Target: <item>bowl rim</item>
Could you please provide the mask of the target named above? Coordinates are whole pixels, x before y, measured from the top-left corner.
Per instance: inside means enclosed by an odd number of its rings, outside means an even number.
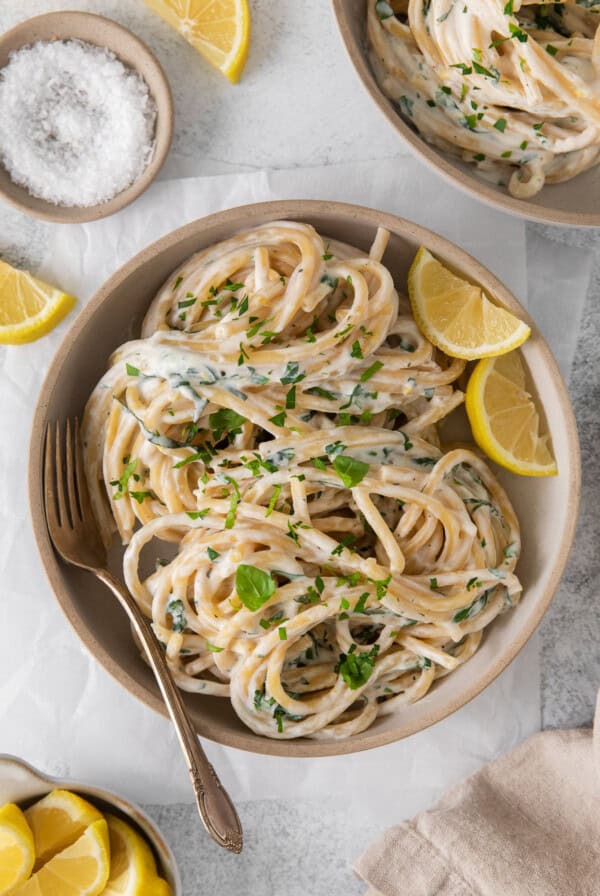
[[[106,16],[75,10],[66,10],[45,13],[25,19],[0,35],[0,48],[16,37],[22,37],[21,49],[29,44],[32,27],[38,26],[51,27],[53,23],[72,24],[75,32],[79,31],[80,23],[100,25],[129,44],[133,49],[138,59],[144,58],[154,71],[154,76],[163,96],[160,102],[147,79],[143,78],[157,107],[155,144],[152,158],[140,176],[129,186],[119,192],[110,200],[90,206],[69,206],[55,205],[28,192],[26,188],[14,183],[7,171],[6,173],[15,189],[23,196],[22,200],[6,192],[0,181],[0,199],[27,215],[48,222],[65,224],[90,222],[107,217],[126,207],[141,195],[154,181],[162,167],[170,150],[174,132],[174,103],[170,84],[163,67],[156,56],[140,38],[126,27]],[[120,54],[113,49],[113,43],[97,43],[89,36],[81,37],[76,33],[69,37],[55,38],[59,40],[80,40],[111,51],[122,62]],[[143,77],[135,64],[122,63]],[[159,119],[163,128],[162,138],[158,136]],[[50,35],[36,40],[52,40]],[[28,198],[36,204],[28,204]]]
[[[171,847],[156,822],[136,803],[124,796],[106,788],[70,779],[47,774],[15,754],[0,753],[0,785],[8,780],[11,768],[14,768],[14,786],[30,784],[30,788],[36,784],[47,785],[47,792],[57,789],[74,791],[93,801],[97,799],[110,805],[127,817],[136,827],[141,829],[150,842],[163,867],[160,871],[170,877],[173,890],[172,896],[182,896],[183,892],[180,872]],[[17,798],[10,800],[18,805],[24,801],[28,801],[31,797]],[[16,778],[18,774],[28,776],[21,782]]]
[[[539,599],[535,611],[519,632],[494,659],[489,668],[458,695],[447,700],[441,707],[431,710],[425,720],[400,720],[392,730],[362,732],[359,740],[348,738],[342,741],[299,740],[281,740],[257,737],[252,731],[229,731],[225,738],[213,728],[210,720],[203,719],[195,726],[198,734],[223,745],[260,754],[311,758],[356,753],[403,739],[444,719],[479,695],[511,663],[533,634],[549,606],[565,569],[575,533],[581,488],[581,467],[577,426],[567,388],[547,342],[531,317],[499,279],[468,253],[445,238],[402,217],[355,204],[303,199],[254,203],[225,210],[193,221],[165,235],[147,246],[122,265],[95,293],[81,311],[62,340],[44,378],[34,413],[28,455],[28,493],[32,527],[44,570],[55,597],[68,621],[88,650],[110,675],[138,699],[165,717],[168,713],[161,699],[120,666],[85,625],[67,591],[63,589],[58,562],[49,538],[43,505],[42,483],[44,423],[47,408],[71,346],[113,290],[152,258],[189,237],[196,237],[201,248],[203,231],[213,226],[228,227],[231,234],[259,225],[258,221],[293,220],[308,221],[322,213],[359,221],[366,226],[386,228],[400,237],[426,245],[434,254],[451,255],[455,269],[477,282],[482,282],[500,304],[518,313],[530,326],[545,368],[555,389],[566,432],[569,484],[564,528],[551,562],[552,568],[545,592]]]
[[[364,89],[399,136],[408,144],[414,155],[445,180],[474,198],[504,212],[539,223],[573,227],[600,227],[600,213],[581,213],[539,206],[527,200],[520,199],[494,189],[482,178],[463,172],[448,161],[444,152],[436,149],[428,143],[405,122],[379,87],[364,52],[354,37],[350,24],[351,15],[347,0],[333,0],[334,15],[345,50]]]

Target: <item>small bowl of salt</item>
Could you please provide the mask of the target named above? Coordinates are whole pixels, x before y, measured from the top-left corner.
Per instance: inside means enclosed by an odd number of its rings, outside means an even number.
[[[0,197],[29,215],[49,221],[67,223],[97,220],[116,212],[136,199],[155,179],[169,151],[173,130],[173,103],[169,84],[161,65],[142,41],[112,20],[92,14],[76,12],[59,12],[33,17],[0,36]]]

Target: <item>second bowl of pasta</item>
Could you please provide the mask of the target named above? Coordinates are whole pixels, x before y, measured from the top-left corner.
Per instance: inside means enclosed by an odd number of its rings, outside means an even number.
[[[105,542],[114,545],[115,568],[152,622],[200,734],[233,746],[260,752],[312,756],[354,751],[395,740],[435,722],[473,697],[511,661],[537,625],[558,583],[573,535],[579,485],[576,431],[565,388],[547,346],[531,321],[532,336],[522,349],[530,389],[543,407],[560,475],[537,481],[494,469],[474,448],[463,412],[465,361],[444,356],[419,331],[406,298],[408,268],[420,246],[486,292],[496,304],[527,318],[515,299],[485,269],[445,240],[393,216],[347,205],[301,201],[257,205],[225,212],[184,227],[141,253],[117,273],[83,311],[55,359],[41,395],[30,459],[31,502],[38,544],[58,600],[83,640],[123,684],[156,709],[162,708],[152,679],[117,609],[96,596],[95,582],[79,590],[80,572],[59,566],[49,546],[42,514],[41,450],[46,420],[83,413],[83,445],[90,493]]]
[[[458,187],[499,208],[537,221],[580,226],[600,226],[600,7],[588,2],[544,3],[498,0],[466,4],[445,0],[333,0],[342,40],[366,90],[398,133],[419,158]]]

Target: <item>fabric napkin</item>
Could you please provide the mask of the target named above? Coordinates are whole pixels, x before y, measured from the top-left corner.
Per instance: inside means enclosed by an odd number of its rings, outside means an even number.
[[[600,696],[598,697],[595,730],[549,731],[535,736],[449,791],[435,807],[412,820],[388,830],[358,861],[354,870],[368,885],[367,896],[553,896],[597,896],[600,889]]]
[[[84,648],[66,624],[44,578],[28,521],[26,473],[27,442],[37,393],[46,368],[69,323],[69,319],[41,342],[0,349],[0,576],[4,590],[0,606],[0,750],[17,754],[50,773],[82,780],[96,780],[141,802],[172,803],[190,800],[189,782],[172,727],[115,683]],[[564,297],[552,288],[560,270],[569,271],[569,325],[552,344],[562,349],[563,369],[567,375],[588,283],[590,254],[556,245],[540,237],[534,261],[524,223],[493,211],[435,179],[424,178],[422,169],[411,159],[397,160],[156,182],[137,202],[115,215],[95,223],[54,227],[40,274],[85,301],[117,267],[159,236],[195,218],[235,205],[274,199],[318,198],[358,203],[402,215],[449,237],[490,267],[525,304],[531,291],[540,325],[549,328]],[[359,755],[323,759],[317,762],[253,755],[208,743],[207,752],[234,800],[349,797],[348,781],[363,818],[372,817],[380,830],[431,805],[443,791],[539,729],[541,720],[538,644],[535,636],[512,664],[483,694],[440,724],[409,739]]]

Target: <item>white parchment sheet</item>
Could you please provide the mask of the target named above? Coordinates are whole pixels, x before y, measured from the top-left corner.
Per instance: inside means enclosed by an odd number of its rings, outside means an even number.
[[[35,401],[45,371],[73,316],[53,333],[34,344],[0,349],[0,752],[15,753],[51,773],[94,781],[123,792],[142,803],[189,801],[187,776],[170,723],[143,706],[114,682],[86,652],[64,619],[44,577],[30,529],[26,483],[27,445]],[[423,170],[409,159],[383,162],[157,182],[131,207],[101,222],[52,228],[49,250],[40,273],[80,298],[79,308],[117,267],[159,236],[195,218],[235,205],[272,199],[315,198],[353,202],[400,214],[447,236],[489,266],[526,305],[529,283],[536,318],[550,339],[567,376],[589,278],[591,256],[584,251],[559,246],[533,233],[526,242],[525,224],[480,205],[438,180],[423,178]],[[535,637],[505,673],[478,698],[445,721],[405,741],[355,756],[310,761],[260,757],[208,744],[208,752],[234,799],[318,797],[324,793],[334,797],[348,792],[350,781],[358,802],[385,787],[391,822],[425,807],[448,786],[541,727],[538,646]]]

